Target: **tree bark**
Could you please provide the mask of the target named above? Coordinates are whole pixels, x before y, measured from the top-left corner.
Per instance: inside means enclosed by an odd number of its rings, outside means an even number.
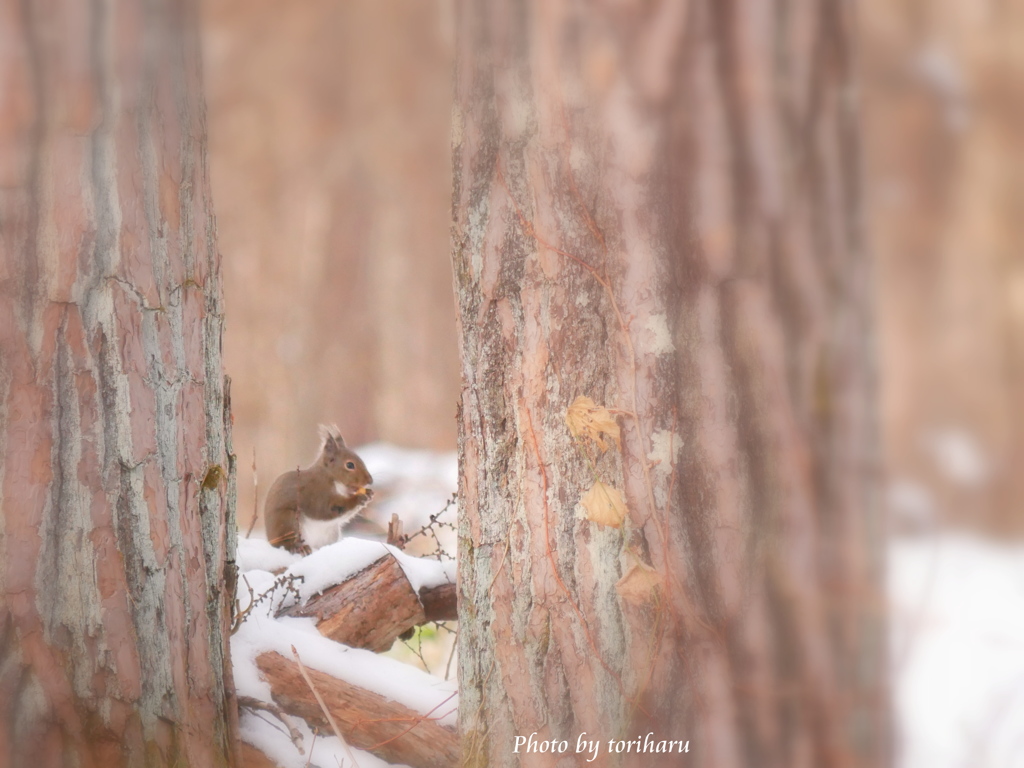
[[[0,641],[0,764],[15,766],[211,766],[228,764],[236,746],[226,635],[234,591],[231,567],[234,552],[233,465],[221,359],[222,308],[220,270],[208,177],[195,2],[190,0],[3,2],[0,9],[0,284]]]
[[[460,417],[460,696],[466,765],[556,765],[559,755],[515,753],[514,739],[537,731],[537,740],[630,739],[653,731],[658,739],[690,741],[694,766],[863,766],[885,764],[884,645],[867,265],[860,233],[859,168],[851,16],[846,4],[703,2],[587,5],[557,0],[459,0],[454,144],[453,238],[464,381]],[[622,437],[572,438],[566,410],[580,395],[612,410]],[[599,480],[622,494],[626,506],[621,527],[597,524],[581,499]],[[619,754],[621,765],[677,764],[678,755]]]

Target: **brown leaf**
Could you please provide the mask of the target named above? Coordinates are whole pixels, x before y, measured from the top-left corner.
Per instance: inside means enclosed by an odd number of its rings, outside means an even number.
[[[622,600],[633,605],[642,606],[652,602],[655,598],[662,585],[662,577],[655,569],[643,563],[637,562],[628,569],[615,585],[616,590]]]
[[[603,453],[610,446],[605,440],[604,435],[614,440],[617,445],[621,448],[620,431],[619,426],[608,409],[603,406],[598,406],[591,398],[584,396],[578,396],[569,407],[566,414],[566,422],[571,434],[575,437],[586,437],[596,441]]]
[[[626,516],[626,507],[622,495],[616,488],[597,481],[581,500],[587,519],[599,524],[614,527],[619,527]]]

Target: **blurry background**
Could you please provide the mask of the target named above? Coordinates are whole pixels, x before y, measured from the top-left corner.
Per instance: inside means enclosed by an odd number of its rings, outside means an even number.
[[[262,490],[280,473],[314,457],[318,422],[336,422],[352,444],[383,440],[414,448],[454,449],[458,367],[449,259],[449,135],[454,24],[452,0],[206,0],[205,50],[211,171],[224,261],[227,309],[226,362],[234,381],[235,445],[240,461],[240,517],[253,510],[251,464],[255,447]],[[993,532],[1024,532],[1024,238],[1024,2],[1012,0],[864,0],[860,3],[866,216],[876,261],[883,433],[888,466],[888,499],[898,527],[922,528],[941,520]]]
[[[942,521],[998,532],[1024,532],[1024,240],[1024,3],[1016,0],[865,0],[860,3],[864,141],[866,150],[866,221],[876,261],[883,429],[893,510],[904,519],[936,513]]]
[[[211,172],[223,259],[227,314],[225,361],[233,382],[236,452],[239,457],[239,515],[243,524],[253,511],[251,459],[255,448],[262,497],[277,474],[308,463],[317,455],[317,423],[337,423],[350,445],[381,439],[404,446],[451,450],[455,447],[455,412],[459,375],[449,252],[451,63],[453,25],[449,0],[306,0],[284,3],[267,0],[212,0],[204,5],[204,48]]]
[[[1021,548],[976,537],[1024,533],[1024,47],[1024,0],[860,0],[865,223],[875,260],[882,436],[886,458],[885,488],[894,532],[889,568],[898,754],[900,766],[1024,766],[1024,558]],[[244,526],[253,509],[252,456],[255,448],[262,496],[277,474],[315,457],[317,422],[336,422],[352,445],[380,441],[436,451],[454,450],[459,374],[449,259],[449,153],[454,0],[206,0],[204,22],[210,161],[227,300],[226,366],[234,381],[235,445],[239,460],[239,515]],[[436,507],[444,489],[417,504]]]

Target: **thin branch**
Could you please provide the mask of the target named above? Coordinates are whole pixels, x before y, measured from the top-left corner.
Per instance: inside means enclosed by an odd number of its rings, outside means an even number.
[[[265,701],[249,696],[238,696],[238,706],[254,711],[265,711],[277,718],[288,730],[289,737],[300,753],[305,754],[302,744],[302,737],[299,731],[293,724],[290,717],[274,703]]]
[[[355,767],[359,768],[359,765],[355,758],[347,741],[342,734],[319,692],[308,674],[294,645],[292,645],[291,650],[298,666],[299,671],[312,693],[335,734],[344,747],[349,758]]]
[[[258,481],[256,457],[256,449],[254,444],[253,449],[253,460],[252,465],[254,490],[253,515],[246,533],[245,538],[249,538],[253,532],[258,516]]]

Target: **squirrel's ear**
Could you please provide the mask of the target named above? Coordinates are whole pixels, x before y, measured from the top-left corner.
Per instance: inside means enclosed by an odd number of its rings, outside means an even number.
[[[337,427],[332,425],[320,425],[319,430],[320,437],[322,441],[324,451],[331,452],[335,452],[346,446]]]

